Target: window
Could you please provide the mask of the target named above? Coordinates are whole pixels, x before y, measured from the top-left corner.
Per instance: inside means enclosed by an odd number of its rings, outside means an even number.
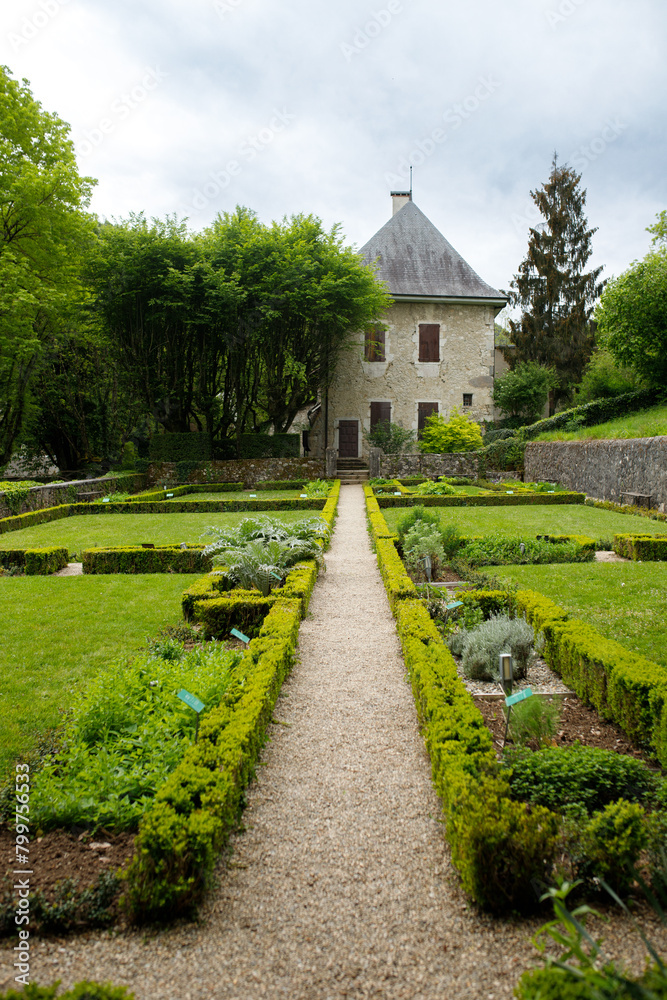
[[[473,397],[472,393],[463,393],[463,407],[471,407],[473,403]]]
[[[419,324],[419,354],[418,358],[419,362],[439,362],[439,334],[440,328],[439,324]]]
[[[439,406],[437,402],[418,402],[418,438],[421,438],[427,418],[433,414],[437,414],[439,410]]]
[[[391,402],[370,402],[370,429],[373,430],[378,423],[383,422],[390,422],[391,418]]]
[[[374,329],[365,331],[365,360],[368,362],[383,362],[386,360],[385,355],[385,329],[380,327],[375,327]]]

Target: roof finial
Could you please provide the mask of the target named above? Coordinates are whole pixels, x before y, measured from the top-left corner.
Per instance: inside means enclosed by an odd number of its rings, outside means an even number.
[[[412,181],[413,169],[412,164],[410,167],[410,201],[412,201],[412,193],[413,185]]]

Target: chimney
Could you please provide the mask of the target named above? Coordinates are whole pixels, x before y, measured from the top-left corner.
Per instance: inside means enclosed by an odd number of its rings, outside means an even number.
[[[392,217],[407,203],[412,200],[412,195],[411,191],[392,191],[391,194],[393,211],[392,212]]]

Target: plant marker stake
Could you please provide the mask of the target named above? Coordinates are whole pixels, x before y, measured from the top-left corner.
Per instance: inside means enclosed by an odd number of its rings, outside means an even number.
[[[455,601],[450,603],[446,605],[446,610],[450,611],[462,606],[463,606],[463,602],[459,601]]]
[[[244,643],[247,647],[250,641],[248,637],[241,632],[235,628],[231,628],[230,633],[231,635],[237,638]]]
[[[205,708],[205,704],[201,700],[184,689],[182,689],[177,692],[177,696],[196,712],[196,722],[195,743],[197,743],[199,726],[199,716],[201,712]]]
[[[502,688],[506,696],[511,695],[513,682],[513,663],[511,653],[499,653],[499,671]],[[507,709],[506,723],[503,741],[503,751],[506,743],[511,712],[511,704]]]

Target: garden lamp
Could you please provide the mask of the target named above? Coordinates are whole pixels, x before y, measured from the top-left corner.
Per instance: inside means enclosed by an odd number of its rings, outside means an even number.
[[[511,693],[513,681],[513,665],[511,653],[499,653],[499,667],[501,683],[503,688],[507,692]]]

